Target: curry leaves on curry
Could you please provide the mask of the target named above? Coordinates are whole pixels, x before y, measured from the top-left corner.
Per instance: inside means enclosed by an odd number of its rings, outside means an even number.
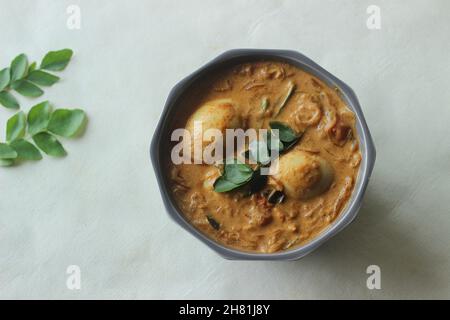
[[[48,52],[44,57],[38,69],[36,62],[29,64],[26,54],[20,54],[14,58],[9,67],[0,70],[0,104],[9,109],[19,109],[20,105],[18,101],[11,92],[14,91],[23,96],[32,98],[41,96],[44,92],[40,87],[51,86],[60,80],[59,77],[48,72],[49,71],[63,71],[70,61],[73,53],[71,49],[63,49],[61,50]]]
[[[285,152],[296,144],[300,139],[303,133],[298,134],[291,128],[287,125],[281,122],[277,121],[272,121],[269,123],[271,130],[278,130],[279,144],[279,152]]]
[[[225,164],[223,174],[215,181],[214,186],[214,190],[217,192],[227,192],[235,189],[239,187],[244,185],[251,180],[254,172],[252,168],[247,165],[242,163],[235,159],[227,160]]]
[[[268,131],[264,140],[257,140],[253,141],[249,144],[249,148],[245,151],[244,156],[245,158],[253,160],[262,165],[266,165],[270,163],[273,150],[277,150],[279,154],[288,150],[298,142],[302,135],[297,133],[287,125],[278,121],[271,121],[269,124],[271,130]],[[273,130],[278,130],[278,137],[274,134]]]
[[[279,137],[281,141],[289,143],[299,138],[299,135],[291,128],[287,125],[281,122],[277,121],[271,121],[269,124],[271,129],[274,130],[278,130],[279,132]]]
[[[249,184],[249,192],[253,193],[261,189],[263,185],[267,182],[267,177],[260,175],[260,167],[270,165],[272,158],[272,151],[278,149],[278,154],[289,149],[299,141],[301,134],[297,134],[294,130],[284,123],[276,121],[270,121],[270,127],[272,129],[268,131],[265,139],[261,140],[255,140],[250,143],[248,148],[243,154],[244,158],[252,160],[256,162],[257,166],[254,171],[249,165],[240,162],[236,159],[226,159],[224,169],[222,175],[214,182],[214,190],[220,193],[232,191],[244,185]],[[275,204],[284,201],[282,195],[277,193],[272,200]],[[273,130],[278,130],[278,138],[272,131]]]

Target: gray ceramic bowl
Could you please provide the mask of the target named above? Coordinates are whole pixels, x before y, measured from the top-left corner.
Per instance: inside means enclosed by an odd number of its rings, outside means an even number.
[[[281,50],[238,49],[228,51],[220,55],[178,83],[169,94],[160,119],[154,134],[150,148],[151,158],[164,204],[169,215],[182,227],[222,256],[228,259],[253,260],[296,260],[306,255],[317,248],[326,241],[346,227],[357,215],[371,174],[373,169],[376,155],[374,144],[356,96],[350,87],[305,56],[295,51]],[[164,154],[170,138],[170,119],[176,116],[178,101],[185,91],[198,79],[204,75],[224,66],[258,59],[274,59],[284,61],[296,66],[318,77],[332,87],[337,87],[341,90],[344,100],[355,113],[357,118],[357,129],[360,140],[360,148],[363,156],[357,181],[351,198],[346,208],[335,221],[318,236],[306,244],[287,251],[269,254],[249,253],[229,248],[222,245],[209,238],[186,221],[178,208],[169,191],[170,186],[164,173]]]

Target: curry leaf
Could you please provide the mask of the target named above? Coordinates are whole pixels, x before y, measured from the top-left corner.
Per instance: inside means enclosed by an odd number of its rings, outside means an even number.
[[[9,84],[10,80],[10,69],[8,68],[6,68],[0,71],[0,91],[1,91]]]
[[[279,139],[283,142],[291,142],[299,138],[299,134],[298,136],[295,131],[285,124],[281,122],[276,121],[272,121],[269,123],[272,130],[278,130],[279,134]]]
[[[0,159],[0,167],[9,167],[15,164],[14,159]]]
[[[78,109],[70,110],[64,109],[56,110],[53,114],[50,102],[44,101],[32,107],[27,116],[21,111],[7,120],[6,133],[6,143],[0,143],[0,166],[11,166],[17,163],[17,160],[38,160],[42,159],[41,151],[51,156],[62,157],[67,154],[64,148],[53,133],[66,137],[72,137],[79,133],[87,122],[87,118],[84,111]],[[44,93],[40,86],[51,86],[60,80],[59,77],[44,70],[59,71],[64,70],[72,58],[73,52],[69,49],[48,52],[42,60],[39,69],[36,62],[29,64],[26,54],[21,54],[15,57],[8,68],[0,69],[0,103],[7,108],[14,109],[20,108],[19,102],[12,94],[12,89],[25,97],[39,97]],[[36,143],[28,142],[29,137]],[[25,137],[26,131],[30,136]]]
[[[23,80],[18,80],[10,82],[9,86],[11,90],[12,89],[15,89],[21,85]]]
[[[25,54],[21,54],[14,58],[14,59],[11,64],[10,71],[11,75],[10,73],[11,82],[21,79],[25,76],[28,66],[28,62],[27,58]]]
[[[14,141],[9,145],[17,152],[17,158],[21,160],[41,160],[42,156],[39,150],[31,143],[23,139],[19,139]]]
[[[29,81],[25,80],[21,80],[15,87],[14,85],[14,90],[21,94],[22,95],[28,97],[38,97],[42,95],[44,93],[42,89],[41,89],[37,86]]]
[[[249,181],[251,178],[253,174],[253,170],[248,165],[240,163],[232,163],[228,164],[225,164],[224,171],[224,175],[225,179],[237,185],[240,185],[245,183]]]
[[[83,110],[77,109],[72,110],[64,109],[59,109],[54,111],[51,115],[50,120],[48,126],[48,130],[58,135],[65,137],[72,137],[78,133],[82,128],[86,121],[86,116]]]
[[[65,150],[59,141],[52,135],[46,132],[42,132],[33,136],[33,141],[35,142],[39,149],[40,149],[47,154],[54,157],[62,157],[66,155],[67,154]]]
[[[27,120],[28,124],[28,130],[31,135],[36,134],[46,129],[50,119],[51,107],[49,101],[45,101],[32,107],[29,112]]]
[[[43,86],[50,86],[57,82],[60,78],[56,76],[41,70],[34,70],[36,71],[32,71],[27,77],[27,81],[28,80],[36,84]]]
[[[6,139],[9,143],[10,142],[23,137],[25,135],[26,123],[26,117],[24,113],[23,112],[19,112],[13,116],[7,121]]]
[[[285,152],[295,145],[299,140],[299,138],[296,139],[290,142],[285,142],[283,147],[283,151]]]
[[[17,157],[17,153],[13,148],[8,145],[4,143],[0,143],[0,159],[14,159]]]
[[[19,109],[20,107],[20,106],[17,100],[13,95],[6,91],[2,91],[1,93],[0,91],[0,104],[1,104],[5,107],[11,109]]]
[[[29,74],[35,70],[36,70],[37,65],[36,62],[34,62],[30,64],[28,68],[28,74]]]
[[[225,165],[223,175],[216,180],[214,184],[214,190],[217,192],[227,192],[237,188],[245,184],[251,180],[253,175],[253,171],[251,167],[245,164],[239,162],[233,159],[231,163],[228,159]]]
[[[214,190],[219,193],[226,192],[230,191],[239,187],[239,185],[237,185],[227,180],[222,176],[217,179],[214,184]]]
[[[51,51],[46,54],[41,63],[40,69],[41,68],[42,69],[54,71],[59,71],[64,70],[68,63],[69,63],[73,53],[73,51],[69,49],[61,49],[63,50],[55,51]]]
[[[268,147],[269,153],[272,153],[273,150],[278,150],[278,152],[282,152],[284,150],[284,146],[280,139],[274,135],[272,131],[269,131],[267,134],[267,138],[266,142]]]

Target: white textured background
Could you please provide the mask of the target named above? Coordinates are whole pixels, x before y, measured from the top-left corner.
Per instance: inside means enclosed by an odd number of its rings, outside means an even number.
[[[78,140],[64,142],[70,156],[62,160],[49,159],[8,169],[0,168],[0,298],[418,298],[450,298],[450,40],[450,1],[136,1],[80,1],[0,0],[0,67],[7,66],[17,53],[26,52],[30,58],[39,59],[49,50],[70,47],[76,52],[73,61],[62,75],[63,81],[48,89],[42,99],[49,99],[58,107],[82,107],[87,111],[90,121],[85,136]],[[224,260],[169,220],[164,211],[148,155],[149,142],[169,90],[181,78],[225,50],[241,47],[294,49],[304,53],[353,87],[360,100],[377,147],[378,158],[360,215],[352,225],[308,257],[296,262],[240,262]],[[82,290],[73,292],[66,288],[66,267],[72,263],[81,267]],[[366,289],[366,266],[378,264],[382,272],[382,290]],[[81,5],[82,30],[69,30],[66,26],[68,4]],[[381,6],[382,30],[368,30],[366,7],[371,4]],[[14,113],[0,106],[0,133],[3,140],[6,119]],[[23,110],[28,110],[35,101],[23,100]]]

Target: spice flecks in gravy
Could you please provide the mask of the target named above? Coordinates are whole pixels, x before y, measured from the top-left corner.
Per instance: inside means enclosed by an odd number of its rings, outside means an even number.
[[[224,171],[220,166],[201,164],[178,164],[168,163],[168,172],[174,198],[188,221],[205,234],[222,244],[239,250],[268,253],[286,250],[310,241],[334,221],[345,207],[351,195],[358,174],[361,157],[355,125],[355,116],[341,98],[338,90],[329,87],[319,79],[292,65],[277,61],[260,61],[224,68],[197,81],[179,105],[186,113],[179,125],[188,129],[193,119],[222,130],[226,128],[269,128],[269,123],[274,120],[284,123],[302,136],[294,146],[280,155],[279,171],[276,175],[268,177],[263,188],[251,194],[245,186],[229,192],[215,192],[214,184]],[[274,201],[269,198],[275,195],[279,197]],[[217,111],[213,105],[219,105]]]

